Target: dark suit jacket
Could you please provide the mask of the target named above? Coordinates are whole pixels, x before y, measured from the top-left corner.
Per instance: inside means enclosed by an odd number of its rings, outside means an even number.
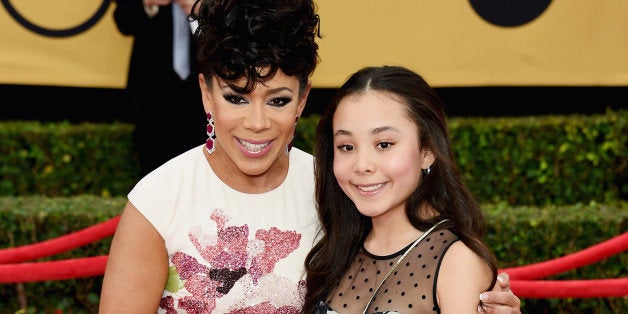
[[[154,84],[161,84],[165,81],[171,82],[180,80],[172,68],[172,43],[173,23],[171,6],[162,6],[154,17],[150,18],[145,12],[142,0],[117,0],[117,5],[113,16],[119,30],[122,34],[133,36],[134,40],[129,72],[128,82],[130,89],[137,86],[146,87],[154,87]],[[198,65],[194,54],[195,47],[191,41],[190,58],[194,74]],[[193,81],[197,83],[196,76]]]
[[[172,65],[173,19],[170,5],[160,7],[158,13],[152,18],[147,15],[144,9],[142,0],[117,0],[114,15],[115,22],[120,32],[134,37],[133,46],[128,75],[127,88],[131,105],[135,107],[136,129],[134,134],[143,175],[167,160],[192,147],[203,143],[206,138],[206,120],[198,84],[198,69],[195,53],[195,47],[192,41],[190,51],[191,73],[187,80],[182,81],[174,71]]]

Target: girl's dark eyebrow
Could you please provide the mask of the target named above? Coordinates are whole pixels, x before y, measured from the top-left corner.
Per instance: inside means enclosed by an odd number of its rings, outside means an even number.
[[[400,133],[400,130],[397,128],[390,126],[382,126],[384,127],[380,127],[374,128],[371,132],[371,134],[376,134],[388,131],[391,131],[396,133]]]
[[[400,129],[390,126],[385,126],[383,127],[378,127],[373,129],[370,133],[373,134],[377,134],[382,133],[387,131],[391,131],[396,133],[400,133]],[[349,131],[345,130],[340,129],[342,130],[338,130],[334,133],[334,137],[339,136],[345,135],[347,136],[353,134]]]
[[[353,134],[349,131],[345,130],[338,130],[334,133],[334,137],[340,136],[344,136],[343,135],[347,136]]]

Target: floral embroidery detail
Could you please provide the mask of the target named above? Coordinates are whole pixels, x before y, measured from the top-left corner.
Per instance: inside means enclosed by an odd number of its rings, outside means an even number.
[[[162,299],[160,303],[160,308],[161,308],[165,309],[167,314],[176,314],[176,310],[174,308],[174,299],[171,297],[169,296]]]
[[[174,292],[184,287],[190,294],[177,301],[170,296],[162,298],[160,306],[169,313],[174,309],[174,301],[179,309],[197,313],[207,313],[214,310],[218,299],[228,294],[237,283],[242,298],[256,294],[259,300],[258,285],[286,286],[292,289],[304,285],[303,281],[296,283],[273,274],[275,265],[299,247],[301,236],[297,231],[283,231],[275,227],[265,230],[257,230],[254,239],[249,240],[249,225],[235,226],[227,226],[228,220],[220,210],[214,210],[210,216],[217,226],[217,235],[205,233],[202,226],[195,226],[189,233],[189,238],[203,259],[202,264],[194,257],[182,252],[173,253],[170,259],[176,271],[169,274],[166,290]],[[281,306],[277,308],[272,303],[265,300],[253,306],[241,302],[239,308],[229,309],[233,312],[246,313],[272,312],[277,313],[299,313],[299,308],[292,306]],[[287,293],[285,298],[293,298],[294,294]]]
[[[222,294],[227,294],[234,285],[236,281],[246,274],[246,268],[241,268],[236,271],[231,271],[228,269],[224,268],[222,269],[214,269],[210,270],[210,278],[217,281],[222,282],[222,285],[215,289]]]

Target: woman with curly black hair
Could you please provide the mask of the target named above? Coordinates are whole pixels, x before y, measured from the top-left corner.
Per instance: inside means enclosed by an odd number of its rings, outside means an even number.
[[[319,34],[319,17],[311,0],[203,0],[195,3],[190,17],[198,23],[194,36],[200,73],[198,77],[207,119],[207,141],[172,159],[141,179],[128,195],[128,201],[113,239],[103,283],[100,307],[100,313],[237,313],[297,313],[301,311],[304,288],[303,261],[313,242],[317,223],[313,206],[313,161],[311,155],[291,146],[296,122],[303,112],[310,89],[309,79],[318,62],[316,38]]]

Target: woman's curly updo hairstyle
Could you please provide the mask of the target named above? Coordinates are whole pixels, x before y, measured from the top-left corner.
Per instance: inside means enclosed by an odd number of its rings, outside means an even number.
[[[280,68],[288,76],[297,76],[303,91],[319,60],[315,38],[320,38],[320,22],[313,0],[197,0],[192,10],[191,18],[198,21],[198,27],[195,32],[194,36],[197,47],[197,56],[200,66],[200,70],[207,78],[215,76],[227,82],[234,91],[241,93],[248,93],[252,91],[256,83],[263,82],[273,77]],[[245,79],[245,85],[233,84],[241,79]]]

